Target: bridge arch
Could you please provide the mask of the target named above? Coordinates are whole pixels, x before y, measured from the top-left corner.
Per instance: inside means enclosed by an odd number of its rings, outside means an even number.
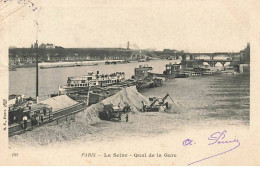
[[[219,55],[215,55],[213,59],[216,60],[230,60],[231,59],[230,56],[221,54]]]
[[[201,54],[199,55],[194,55],[193,58],[196,59],[211,59],[211,56],[209,55]]]

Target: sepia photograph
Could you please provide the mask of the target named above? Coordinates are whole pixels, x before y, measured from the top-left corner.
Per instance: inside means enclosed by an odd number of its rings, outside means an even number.
[[[258,154],[259,139],[251,142],[251,148],[246,147],[250,142],[249,137],[257,127],[252,116],[252,98],[250,94],[252,83],[250,67],[252,58],[252,14],[247,11],[256,10],[258,6],[250,1],[218,0],[196,0],[192,1],[168,0],[132,0],[128,1],[110,0],[87,1],[81,0],[72,1],[44,0],[1,0],[0,5],[0,18],[2,42],[1,53],[1,80],[7,87],[1,86],[3,112],[1,132],[6,140],[5,153],[1,153],[4,158],[0,161],[0,165],[121,165],[165,165],[169,166],[202,165],[259,165]],[[247,159],[252,152],[251,160]]]

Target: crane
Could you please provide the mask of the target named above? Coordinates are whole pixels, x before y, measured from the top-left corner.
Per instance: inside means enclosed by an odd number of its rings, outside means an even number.
[[[157,99],[156,97],[153,101],[146,109],[147,112],[155,111],[159,111],[159,107],[162,106],[166,105],[165,104],[164,101],[169,97],[174,104],[174,101],[168,93],[160,100],[162,101],[159,101],[158,97]],[[156,103],[159,102],[159,103],[157,106]]]

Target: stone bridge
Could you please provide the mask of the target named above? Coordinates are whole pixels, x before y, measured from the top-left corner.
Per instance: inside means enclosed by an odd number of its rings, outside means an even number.
[[[214,57],[220,56],[224,56],[228,58],[230,59],[228,60],[232,60],[234,56],[240,55],[240,53],[226,52],[218,52],[214,53],[190,53],[188,54],[190,58],[190,60],[197,59],[198,57],[205,56],[209,56],[210,60],[214,60]]]
[[[230,60],[223,60],[217,59],[219,60],[213,59],[215,60],[209,59],[202,59],[202,61],[208,63],[211,67],[215,67],[218,62],[222,64],[223,68],[224,66],[227,62],[233,62]]]

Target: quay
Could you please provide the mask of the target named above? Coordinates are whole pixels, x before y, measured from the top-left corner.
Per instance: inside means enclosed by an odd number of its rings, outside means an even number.
[[[54,122],[58,124],[59,122],[72,119],[75,114],[84,110],[86,107],[85,103],[77,102],[71,99],[67,96],[66,95],[62,95],[60,96],[56,96],[40,102],[37,104],[29,104],[27,101],[26,105],[15,107],[15,104],[9,108],[9,126],[8,130],[9,134],[9,137],[14,135],[21,134],[27,131],[33,130],[35,128],[48,123]],[[27,118],[26,124],[24,124],[23,119],[24,115],[26,115],[28,119]]]
[[[59,89],[70,92],[60,93],[55,96],[42,101],[38,101],[38,82],[39,76],[38,68],[54,68],[78,66],[95,66],[96,64],[103,63],[107,65],[115,64],[128,63],[128,61],[123,57],[110,58],[109,55],[99,60],[91,61],[84,61],[84,57],[82,61],[73,61],[69,62],[69,60],[60,62],[38,62],[38,50],[36,50],[36,64],[30,62],[29,64],[36,68],[36,99],[24,100],[24,96],[14,96],[14,98],[10,99],[9,116],[9,136],[20,134],[38,127],[52,122],[58,124],[63,121],[67,121],[72,120],[76,113],[82,112],[87,107],[100,102],[108,98],[129,87],[136,86],[137,91],[142,91],[143,89],[162,86],[165,79],[184,78],[200,76],[204,76],[222,74],[226,75],[246,72],[251,70],[248,57],[248,47],[242,52],[240,52],[240,61],[235,60],[235,55],[229,55],[230,58],[226,59],[215,59],[216,55],[224,53],[219,53],[208,59],[200,59],[198,54],[183,54],[181,63],[170,63],[165,65],[165,70],[162,74],[156,73],[152,73],[153,67],[146,65],[140,65],[134,69],[134,76],[130,79],[125,80],[124,73],[118,72],[108,75],[100,75],[98,70],[97,74],[92,73],[82,76],[69,77],[66,85],[58,87]],[[221,70],[212,70],[219,62],[222,66]],[[134,51],[127,50],[123,50],[123,53],[128,53],[127,58]],[[116,107],[112,105],[113,110],[122,110]],[[230,64],[230,66],[225,66],[226,62]],[[38,49],[38,45],[36,40],[36,49]],[[142,56],[136,53],[137,57],[142,57]],[[73,57],[79,56],[72,53]],[[117,51],[118,56],[121,52]],[[143,58],[138,60],[142,61]],[[108,110],[110,111],[109,105]]]

